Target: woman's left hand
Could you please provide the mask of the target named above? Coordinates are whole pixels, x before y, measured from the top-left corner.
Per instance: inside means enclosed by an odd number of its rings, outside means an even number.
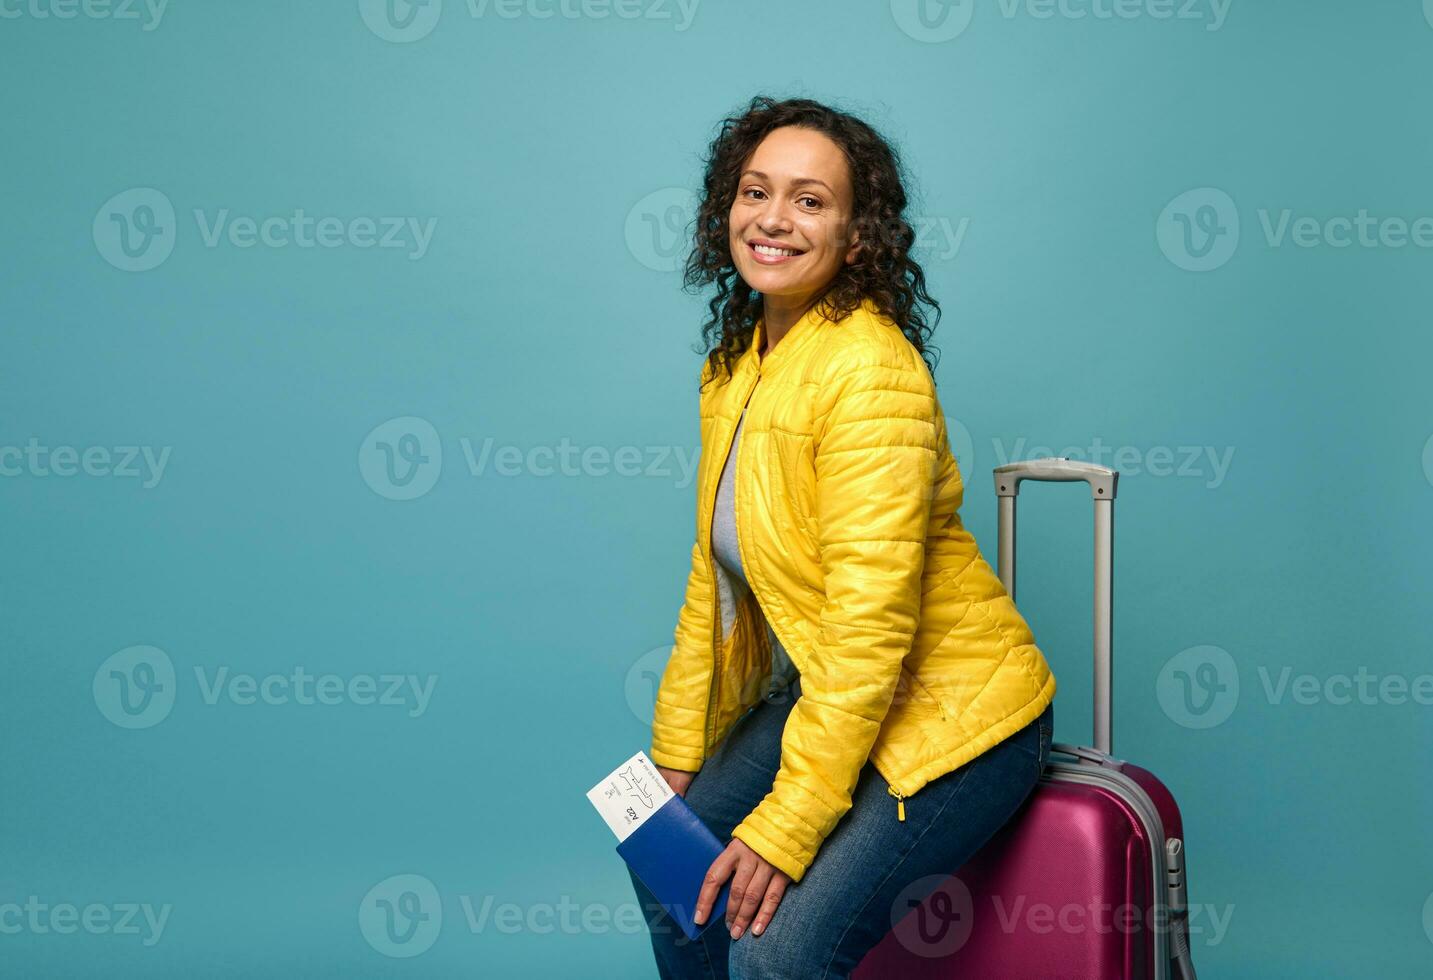
[[[698,898],[694,920],[699,925],[705,922],[724,882],[730,877],[732,881],[726,912],[726,924],[733,939],[739,939],[755,916],[752,935],[760,935],[772,918],[790,881],[790,877],[767,861],[740,839],[732,839],[723,852],[713,862],[708,871]]]

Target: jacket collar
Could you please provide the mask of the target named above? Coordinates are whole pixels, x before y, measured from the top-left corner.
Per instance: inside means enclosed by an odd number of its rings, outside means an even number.
[[[764,314],[758,318],[750,345],[741,360],[749,363],[749,368],[760,374],[769,374],[794,357],[798,349],[817,333],[821,325],[831,323],[819,310],[821,305],[819,301],[804,313],[773,349],[763,356],[759,353],[765,341],[765,321]]]

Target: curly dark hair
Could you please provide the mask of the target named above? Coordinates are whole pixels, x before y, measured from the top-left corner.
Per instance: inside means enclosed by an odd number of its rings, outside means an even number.
[[[729,246],[729,214],[745,162],[769,133],[783,126],[803,127],[823,133],[840,147],[850,168],[854,197],[852,227],[863,243],[854,262],[843,266],[817,301],[826,317],[836,321],[855,310],[865,296],[897,324],[934,373],[928,340],[935,324],[928,325],[919,303],[932,307],[939,322],[940,306],[926,291],[924,270],[909,254],[917,236],[903,215],[908,203],[899,153],[865,121],[810,99],[797,98],[780,101],[759,94],[741,112],[724,119],[706,154],[702,196],[696,215],[692,250],[686,261],[683,289],[694,292],[715,281],[717,292],[708,304],[711,316],[702,326],[702,346],[715,378],[729,377],[735,360],[750,347],[763,299],[739,277]]]

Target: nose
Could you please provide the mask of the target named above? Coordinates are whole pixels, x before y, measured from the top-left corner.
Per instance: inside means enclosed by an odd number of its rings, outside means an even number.
[[[776,197],[771,197],[757,217],[757,223],[763,233],[773,236],[790,231],[792,227],[792,221],[785,202]]]

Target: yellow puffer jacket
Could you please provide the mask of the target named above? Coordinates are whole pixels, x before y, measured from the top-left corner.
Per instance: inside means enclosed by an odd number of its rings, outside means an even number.
[[[725,383],[704,384],[701,395],[697,530],[685,595],[655,706],[650,757],[660,766],[696,772],[742,714],[757,701],[772,659],[763,614],[800,672],[801,690],[784,730],[780,766],[771,791],[732,834],[798,882],[851,802],[859,773],[869,758],[892,788],[892,819],[904,819],[904,799],[1037,719],[1054,695],[1057,684],[1026,623],[958,516],[963,489],[930,373],[900,329],[868,300],[839,323],[809,310],[763,359],[763,322]],[[717,482],[744,407],[746,419],[734,466],[738,541],[744,571],[751,585],[725,638],[710,545]]]

